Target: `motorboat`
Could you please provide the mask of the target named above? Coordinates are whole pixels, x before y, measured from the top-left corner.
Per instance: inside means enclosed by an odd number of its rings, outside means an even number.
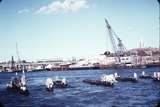
[[[135,72],[133,77],[121,77],[119,76],[115,77],[117,81],[124,82],[138,82],[138,78],[137,73],[136,74]]]
[[[140,78],[143,79],[151,79],[154,78],[150,75],[147,75],[144,70],[143,72],[142,70],[142,75],[138,77]]]
[[[7,84],[7,90],[11,91],[15,91],[20,93],[21,94],[25,95],[29,95],[29,92],[26,85],[26,80],[24,71],[23,70],[22,76],[18,76],[17,71],[15,77],[12,77],[10,82],[11,83]]]
[[[96,80],[86,79],[82,81],[85,83],[87,83],[91,85],[98,85],[109,86],[113,86],[115,84],[112,83],[99,80]]]
[[[54,87],[57,88],[66,88],[70,85],[68,85],[68,80],[67,82],[66,78],[62,77],[64,78],[57,77],[53,79]]]
[[[83,80],[84,83],[87,83],[92,85],[96,85],[109,86],[114,86],[114,83],[118,81],[115,80],[115,78],[113,74],[108,75],[104,74],[103,76],[102,74],[101,80],[87,79]]]

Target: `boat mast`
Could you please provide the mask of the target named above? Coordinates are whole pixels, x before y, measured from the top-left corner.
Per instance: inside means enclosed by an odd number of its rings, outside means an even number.
[[[21,62],[19,54],[18,45],[18,43],[16,43],[16,50],[18,61],[18,65],[17,63],[19,69],[20,67],[21,69]]]

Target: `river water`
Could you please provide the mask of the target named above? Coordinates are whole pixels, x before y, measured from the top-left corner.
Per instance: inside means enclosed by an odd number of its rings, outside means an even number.
[[[110,87],[96,86],[83,83],[82,80],[87,79],[100,79],[101,74],[110,74],[116,72],[122,77],[133,76],[134,71],[135,72],[139,75],[141,74],[141,71],[145,71],[147,74],[151,74],[155,71],[156,71],[160,70],[157,68],[148,68],[144,69],[116,69],[94,70],[85,70],[63,71],[54,71],[30,72],[26,73],[28,88],[30,92],[30,96],[24,96],[17,93],[12,92],[8,92],[6,89],[6,85],[10,80],[11,76],[15,76],[15,73],[0,73],[0,102],[6,107],[155,107],[158,103],[160,100],[160,82],[156,82],[150,79],[140,79],[139,78],[138,83],[126,82],[120,82],[116,83],[114,87]],[[65,89],[56,89],[55,88],[54,93],[50,93],[45,90],[44,82],[47,77],[56,77],[54,76],[58,76],[65,77],[69,81],[70,87]]]

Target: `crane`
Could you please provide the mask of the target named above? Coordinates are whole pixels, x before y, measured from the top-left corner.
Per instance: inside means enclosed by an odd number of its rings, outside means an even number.
[[[105,18],[106,28],[107,28],[111,43],[112,47],[113,50],[115,54],[116,62],[117,63],[119,64],[121,62],[120,59],[121,56],[124,56],[124,54],[126,51],[126,49],[123,43],[122,42],[122,41],[114,31],[108,22],[107,18],[106,20]]]

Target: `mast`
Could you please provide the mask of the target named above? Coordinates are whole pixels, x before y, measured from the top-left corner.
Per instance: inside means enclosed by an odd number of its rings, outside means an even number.
[[[16,52],[18,60],[17,65],[18,65],[18,69],[22,68],[21,67],[21,60],[19,55],[18,44],[17,42],[16,44]]]
[[[18,48],[18,44],[16,42],[16,50],[18,61],[19,62],[20,62],[20,58]]]

